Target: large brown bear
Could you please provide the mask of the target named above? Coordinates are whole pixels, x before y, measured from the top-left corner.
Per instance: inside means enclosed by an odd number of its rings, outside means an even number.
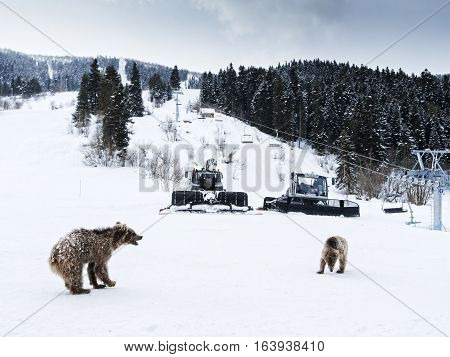
[[[88,275],[90,283],[94,289],[98,289],[115,286],[116,282],[111,280],[108,275],[107,264],[113,252],[121,246],[129,244],[136,245],[143,237],[135,233],[135,231],[118,221],[115,226],[109,228],[91,229],[76,229],[71,232],[59,240],[53,248],[49,259],[49,263],[52,271],[61,276],[64,280],[66,288],[73,294],[85,294],[91,291],[88,289],[83,289],[82,274],[84,264],[88,264]],[[105,284],[98,284],[97,277]]]

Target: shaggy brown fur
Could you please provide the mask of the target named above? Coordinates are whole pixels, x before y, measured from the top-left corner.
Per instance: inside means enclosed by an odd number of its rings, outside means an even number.
[[[347,261],[348,249],[347,241],[343,238],[338,236],[334,236],[327,239],[324,245],[322,252],[319,271],[316,273],[323,274],[326,265],[328,265],[330,272],[333,272],[334,267],[337,260],[339,259],[339,270],[336,271],[336,273],[344,273]]]
[[[86,229],[76,229],[59,240],[57,244],[53,247],[49,260],[51,270],[63,278],[67,289],[73,294],[82,294],[89,293],[90,289],[83,289],[82,276],[83,265],[88,264],[87,270],[90,283],[94,289],[98,289],[115,286],[116,282],[111,280],[108,275],[107,264],[114,250],[118,249],[120,246],[129,244],[136,245],[143,237],[135,233],[132,229],[117,221],[116,225],[110,228],[94,229],[90,230]],[[105,284],[98,284],[97,277]]]

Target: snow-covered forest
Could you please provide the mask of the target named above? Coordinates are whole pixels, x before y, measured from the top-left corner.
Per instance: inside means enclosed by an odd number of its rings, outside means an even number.
[[[372,162],[362,161],[350,153],[343,155],[342,160],[363,165],[369,165],[374,169],[382,168],[382,162],[409,165],[411,149],[439,149],[450,146],[450,88],[449,75],[434,75],[425,69],[420,75],[409,75],[400,70],[371,68],[316,59],[312,61],[294,61],[266,69],[240,66],[236,72],[231,64],[216,75],[204,72],[202,76],[201,101],[226,113],[242,118],[266,133],[280,137],[288,141],[294,141],[300,136],[307,141],[320,153],[339,153],[339,148],[379,160],[380,164],[374,166]],[[356,168],[348,163],[346,172],[350,175],[357,176]]]
[[[81,57],[67,56],[63,57],[53,56],[31,55],[4,49],[0,49],[0,95],[21,94],[23,90],[21,82],[28,81],[35,79],[39,84],[43,91],[73,91],[79,89],[83,73],[88,72],[93,59],[92,57]],[[131,78],[132,65],[135,61],[142,78],[143,85],[146,86],[150,77],[155,74],[157,74],[166,81],[170,80],[171,67],[129,59],[126,59],[125,72],[128,78]],[[100,68],[105,69],[109,66],[113,66],[118,71],[120,59],[115,57],[98,56],[97,59]],[[183,81],[187,79],[188,73],[187,69],[180,69],[180,77]],[[198,84],[194,79],[190,84],[194,87]],[[19,77],[19,85],[16,84]]]

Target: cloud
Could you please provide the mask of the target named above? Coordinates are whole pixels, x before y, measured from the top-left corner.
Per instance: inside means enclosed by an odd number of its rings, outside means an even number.
[[[253,35],[292,37],[309,34],[316,32],[324,33],[335,27],[340,21],[348,0],[282,0],[278,1],[268,0],[249,0],[245,1],[235,0],[191,0],[194,6],[214,16],[224,25],[225,29],[230,35],[239,37]]]

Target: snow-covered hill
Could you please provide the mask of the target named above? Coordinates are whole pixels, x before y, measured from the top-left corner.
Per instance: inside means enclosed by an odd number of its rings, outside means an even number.
[[[170,192],[140,192],[138,170],[132,167],[118,168],[92,168],[83,165],[80,144],[86,140],[69,132],[75,93],[64,93],[24,103],[23,109],[0,112],[1,171],[0,180],[0,224],[2,228],[0,251],[0,333],[7,333],[36,310],[59,294],[51,303],[11,332],[11,336],[120,336],[124,335],[177,336],[274,336],[297,335],[356,336],[431,336],[450,331],[450,315],[446,296],[450,295],[449,268],[446,263],[450,244],[449,233],[429,231],[430,207],[416,207],[415,218],[423,223],[415,227],[406,225],[407,215],[384,215],[379,201],[358,201],[361,207],[361,218],[322,217],[266,212],[261,215],[219,215],[179,214],[160,216],[158,211],[170,203]],[[163,132],[164,123],[175,115],[175,102],[171,101],[142,118],[136,118],[130,148],[143,144],[193,147],[193,163],[203,164],[201,147],[225,139],[226,145],[236,145],[233,164],[226,164],[221,153],[217,156],[227,189],[248,191],[251,206],[262,206],[262,196],[282,194],[288,184],[286,175],[293,169],[332,175],[320,159],[310,150],[270,147],[273,139],[230,117],[200,120],[186,108],[198,98],[198,90],[183,90],[178,131],[180,141],[172,143]],[[144,232],[144,239],[138,247],[124,247],[110,261],[110,274],[117,282],[116,288],[94,291],[84,296],[73,296],[64,291],[63,281],[51,273],[47,264],[49,251],[58,238],[76,227],[110,226],[117,221],[125,222],[139,232]],[[350,265],[344,275],[329,273],[317,276],[322,241],[331,235],[340,235],[348,239]],[[449,200],[447,195],[444,204],[444,225],[450,226]],[[243,134],[253,135],[254,144],[241,144]],[[188,166],[187,152],[180,147],[182,166]],[[330,196],[340,196],[334,189]]]

